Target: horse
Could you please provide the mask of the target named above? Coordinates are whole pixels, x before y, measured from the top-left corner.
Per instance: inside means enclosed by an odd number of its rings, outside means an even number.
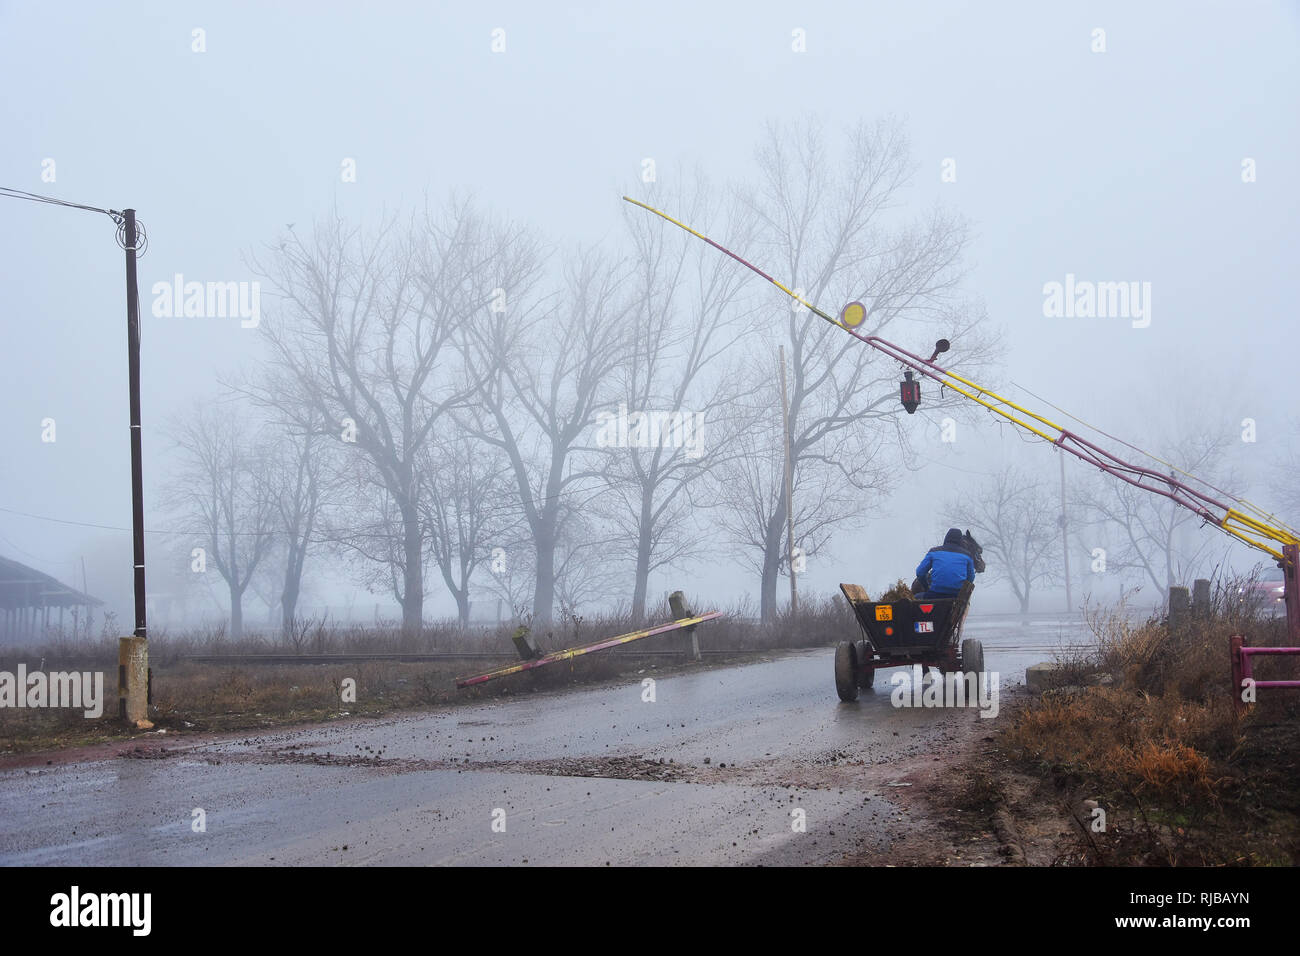
[[[974,563],[976,573],[982,573],[986,570],[986,566],[982,556],[983,552],[982,548],[967,529],[964,533],[962,545],[971,557]]]

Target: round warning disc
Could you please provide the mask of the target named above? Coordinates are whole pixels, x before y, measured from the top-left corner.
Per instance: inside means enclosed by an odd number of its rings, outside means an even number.
[[[843,309],[840,316],[841,324],[848,328],[855,328],[862,324],[865,319],[867,312],[866,307],[860,302],[855,301],[846,305]]]

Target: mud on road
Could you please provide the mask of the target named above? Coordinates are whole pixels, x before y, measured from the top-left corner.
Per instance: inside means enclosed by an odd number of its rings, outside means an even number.
[[[201,864],[746,864],[999,865],[1011,852],[990,808],[969,801],[967,764],[987,748],[992,723],[975,711],[892,707],[887,672],[854,704],[839,703],[833,689],[830,649],[796,652],[744,666],[682,673],[657,680],[650,695],[640,675],[594,688],[537,694],[430,713],[337,722],[266,733],[197,738],[151,737],[42,762],[35,755],[0,767],[0,861],[6,864]]]

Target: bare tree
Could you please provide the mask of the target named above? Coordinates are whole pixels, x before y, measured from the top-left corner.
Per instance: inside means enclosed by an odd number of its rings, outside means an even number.
[[[623,285],[624,267],[587,251],[569,262],[560,299],[547,304],[545,298],[529,307],[522,282],[505,288],[515,306],[502,313],[489,313],[470,327],[471,376],[480,383],[477,403],[468,417],[475,437],[501,450],[509,461],[519,505],[530,533],[534,555],[533,618],[540,626],[551,622],[556,593],[556,555],[565,519],[599,491],[602,472],[589,432],[597,409],[609,404],[614,395],[614,373],[623,360],[629,307]]]
[[[341,472],[336,491],[335,505],[322,516],[321,539],[340,561],[347,562],[355,568],[357,581],[369,592],[391,594],[401,607],[405,582],[405,530],[403,516],[383,480],[365,460],[345,456],[346,471]],[[418,532],[422,541],[428,539],[422,516]]]
[[[243,636],[243,597],[254,575],[273,546],[276,532],[276,509],[263,477],[266,455],[255,425],[229,405],[213,406],[197,405],[189,415],[175,419],[167,429],[177,445],[176,465],[165,496],[170,508],[203,543],[202,563],[216,568],[225,583],[229,598],[231,638]]]
[[[1198,531],[1202,521],[1192,512],[1159,495],[1101,474],[1077,491],[1077,502],[1090,524],[1114,543],[1106,552],[1107,571],[1138,573],[1150,583],[1161,596],[1172,586],[1186,584],[1204,572],[1220,540],[1213,534]],[[1161,430],[1163,441],[1148,443],[1152,446],[1164,446],[1163,462],[1173,476],[1186,481],[1189,474],[1222,488],[1238,485],[1238,479],[1228,466],[1226,457],[1237,436],[1233,430],[1215,423],[1212,416],[1191,415],[1186,408],[1183,416],[1173,416]],[[1136,451],[1126,456],[1140,457]]]
[[[400,522],[401,548],[389,551],[406,633],[421,628],[425,590],[423,568],[426,545],[422,506],[430,488],[417,463],[440,421],[475,392],[460,372],[454,335],[488,300],[500,280],[495,255],[518,231],[492,228],[465,202],[451,201],[438,216],[427,211],[401,234],[392,220],[371,236],[344,224],[337,215],[319,225],[308,242],[294,235],[279,245],[267,273],[284,299],[284,308],[270,321],[263,321],[287,402],[263,390],[262,399],[301,419],[294,424],[307,431],[328,422],[328,435],[364,457],[387,498],[388,516]]]
[[[257,571],[249,581],[248,589],[263,605],[267,611],[266,623],[269,628],[280,627],[282,622],[281,604],[285,567],[285,550],[282,539],[278,531],[273,535],[272,545],[260,563]]]
[[[1300,437],[1300,423],[1294,422],[1290,425],[1291,443],[1287,445],[1279,456],[1272,461],[1268,483],[1270,494],[1278,509],[1277,518],[1288,523],[1293,528],[1300,527],[1300,446],[1296,442]]]
[[[755,404],[740,413],[730,439],[736,452],[719,467],[719,496],[724,503],[717,524],[742,551],[736,556],[759,574],[761,586],[760,612],[769,621],[776,610],[776,586],[780,572],[802,571],[781,546],[786,533],[784,482],[784,444],[776,383],[768,383],[768,388],[751,396]],[[892,484],[892,470],[883,446],[866,454],[841,441],[826,442],[817,464],[792,437],[792,458],[798,466],[803,453],[803,468],[796,467],[793,478],[794,525],[799,558],[824,554],[836,530],[859,520],[875,507],[861,499],[861,489],[870,488],[882,496]],[[845,480],[839,467],[830,467],[839,455],[856,456],[849,466],[855,485]]]
[[[284,433],[272,451],[265,477],[277,514],[279,535],[284,554],[278,599],[283,634],[293,634],[298,600],[301,593],[306,558],[319,543],[320,522],[327,486],[324,440],[319,433],[309,430],[299,433]]]
[[[556,550],[556,596],[561,609],[570,617],[594,603],[609,605],[609,597],[626,577],[626,563],[611,559],[625,551],[621,531],[597,511],[587,508],[567,514],[560,525],[561,531]],[[625,611],[627,606],[625,602],[614,602],[614,613]]]
[[[490,547],[509,536],[519,519],[519,509],[514,497],[508,462],[498,449],[475,440],[463,432],[457,430],[430,447],[425,471],[431,483],[431,491],[422,505],[427,526],[430,554],[457,605],[459,625],[463,628],[468,627],[471,607],[470,580],[477,568],[490,557]]]
[[[1060,505],[1046,482],[1018,467],[1009,465],[945,504],[945,511],[951,524],[970,530],[984,550],[990,578],[1007,582],[1019,604],[1022,615],[1028,612],[1032,592],[1037,588],[1062,582]]]
[[[941,336],[953,342],[953,364],[968,371],[989,358],[990,346],[977,332],[983,311],[957,298],[961,255],[968,238],[963,221],[936,209],[912,222],[892,214],[912,171],[907,142],[899,122],[884,120],[849,130],[843,160],[835,165],[817,123],[771,127],[759,150],[760,182],[745,194],[758,223],[754,255],[773,265],[808,300],[836,312],[840,303],[860,300],[869,310],[859,333],[880,334],[899,324],[906,331],[901,343],[921,351]],[[763,620],[770,620],[776,608],[777,579],[796,547],[809,558],[828,543],[832,530],[864,519],[888,492],[909,445],[898,402],[898,371],[882,355],[792,302],[774,299],[769,325],[783,324],[790,371],[789,412],[795,508],[795,539],[785,549],[786,509],[781,487],[780,399],[775,365],[778,338],[749,334],[755,412],[772,424],[750,430],[750,454],[765,459],[739,462],[723,475],[728,514],[724,523],[734,541],[749,550],[760,576],[760,607]],[[955,401],[932,392],[927,399],[927,415]]]
[[[597,442],[609,450],[608,480],[615,501],[609,511],[616,528],[633,549],[634,581],[631,610],[634,623],[644,619],[649,575],[697,553],[702,540],[691,519],[709,499],[704,480],[725,456],[737,450],[723,436],[721,427],[734,418],[734,403],[745,384],[723,363],[745,317],[741,295],[750,274],[738,265],[664,220],[628,207],[624,214],[634,249],[633,292],[628,359],[620,368],[619,409],[602,411],[605,427]],[[689,221],[707,226],[715,220],[733,241],[745,241],[746,212],[734,204],[729,210],[711,196],[710,186],[697,175],[675,190],[650,189],[644,198],[652,205],[669,207]]]
[[[484,580],[486,589],[509,608],[512,616],[524,621],[530,620],[532,603],[535,590],[534,550],[526,523],[512,527],[510,534],[490,541],[487,562],[489,574]]]

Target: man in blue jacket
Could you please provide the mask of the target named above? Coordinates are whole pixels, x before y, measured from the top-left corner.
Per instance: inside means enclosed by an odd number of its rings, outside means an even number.
[[[976,570],[974,561],[965,546],[961,529],[951,528],[946,534],[943,545],[928,551],[915,572],[919,581],[926,582],[926,590],[914,594],[914,598],[943,598],[956,596],[965,581],[974,582]]]

